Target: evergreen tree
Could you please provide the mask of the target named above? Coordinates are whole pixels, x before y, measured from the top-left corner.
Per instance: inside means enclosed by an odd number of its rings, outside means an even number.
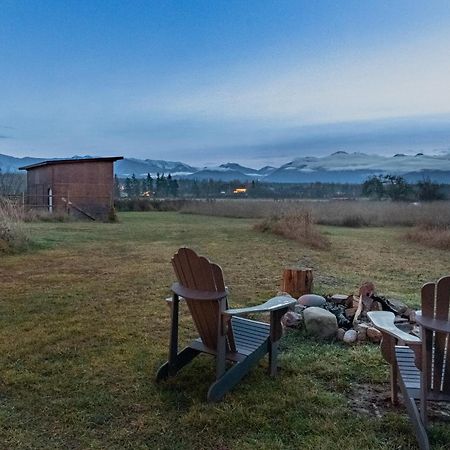
[[[156,181],[155,192],[156,196],[160,196],[161,194],[161,182],[160,175],[161,174],[157,173]]]
[[[146,191],[150,192],[151,195],[153,192],[153,180],[150,174],[151,173],[147,173],[147,177],[145,181],[146,181]]]
[[[133,195],[131,179],[128,176],[125,181],[125,192],[130,199]]]
[[[166,178],[163,173],[160,178],[159,183],[159,195],[163,197],[168,195],[168,183]]]
[[[192,194],[194,198],[199,198],[200,196],[200,188],[199,188],[197,180],[194,180],[192,186]]]
[[[169,173],[168,178],[168,186],[169,192],[171,196],[176,197],[178,196],[179,185],[177,180],[172,178],[172,177]]]
[[[131,181],[132,197],[139,197],[141,193],[141,187],[139,181],[136,177],[134,173],[132,175]]]

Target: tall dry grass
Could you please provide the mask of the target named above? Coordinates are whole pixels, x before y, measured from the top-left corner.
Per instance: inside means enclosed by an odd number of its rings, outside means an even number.
[[[28,245],[29,239],[23,223],[24,215],[21,207],[18,206],[14,203],[7,199],[0,198],[0,253],[10,253],[22,250]]]
[[[272,216],[273,217],[263,219],[254,226],[254,229],[263,232],[270,232],[301,243],[313,248],[320,249],[326,249],[330,247],[330,241],[313,225],[311,214],[307,211],[303,211],[295,214],[280,216],[282,217]]]
[[[450,202],[446,201],[419,203],[380,201],[309,201],[287,200],[255,200],[246,199],[240,200],[195,201],[187,202],[180,211],[184,213],[243,218],[268,218],[272,216],[293,216],[307,211],[311,214],[312,222],[317,224],[354,227],[367,226],[445,226],[450,225]]]
[[[450,226],[432,226],[422,225],[415,227],[406,234],[406,238],[410,241],[418,243],[426,246],[440,249],[445,250],[450,250]]]

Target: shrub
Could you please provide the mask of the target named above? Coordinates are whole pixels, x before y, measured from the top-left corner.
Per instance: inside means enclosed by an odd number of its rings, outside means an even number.
[[[294,215],[287,215],[279,217],[275,216],[262,220],[254,226],[255,229],[262,232],[271,232],[289,239],[297,241],[313,248],[322,249],[328,248],[330,245],[330,241],[316,229],[312,221],[311,215],[309,211],[305,211]]]
[[[0,253],[11,253],[22,250],[27,246],[29,241],[23,226],[23,214],[22,210],[9,200],[0,198]]]
[[[411,241],[430,247],[446,250],[450,250],[450,227],[446,226],[433,226],[421,225],[416,227],[407,233],[406,234],[406,238]]]
[[[131,198],[115,199],[115,207],[117,211],[178,211],[184,206],[185,202],[184,200],[174,199],[176,200],[168,199],[170,200],[162,199],[154,199],[142,197],[143,198]]]

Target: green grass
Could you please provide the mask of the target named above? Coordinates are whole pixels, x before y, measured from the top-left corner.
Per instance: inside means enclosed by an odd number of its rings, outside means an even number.
[[[157,385],[153,381],[157,368],[166,358],[169,329],[169,311],[164,300],[170,293],[168,288],[174,279],[169,259],[180,245],[189,245],[222,265],[231,293],[231,303],[237,306],[255,304],[277,292],[283,266],[307,265],[314,268],[316,292],[349,293],[355,291],[361,281],[372,278],[381,294],[395,296],[417,306],[421,284],[447,273],[450,266],[450,253],[414,245],[402,240],[403,229],[367,229],[321,228],[331,240],[331,250],[311,250],[295,242],[254,231],[251,220],[196,216],[173,213],[123,213],[118,224],[77,223],[33,223],[29,225],[35,244],[29,253],[2,257],[0,262],[0,447],[7,449],[253,449],[326,449],[330,448],[363,449],[417,448],[404,409],[388,408],[382,419],[355,413],[349,404],[352,387],[360,384],[388,390],[388,371],[376,346],[364,345],[348,348],[338,344],[313,342],[298,332],[291,332],[283,339],[280,376],[275,380],[266,376],[267,361],[255,368],[220,404],[205,404],[207,388],[214,378],[214,364],[212,358],[201,356],[168,382]],[[449,425],[438,424],[432,428],[432,441],[442,449],[450,439]],[[182,311],[180,342],[187,342],[196,333],[184,305]]]

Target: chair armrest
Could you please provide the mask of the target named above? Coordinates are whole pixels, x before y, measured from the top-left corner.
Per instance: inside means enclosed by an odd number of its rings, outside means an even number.
[[[397,339],[403,341],[407,344],[412,343],[417,343],[421,342],[420,338],[409,334],[399,329],[394,323],[395,316],[394,313],[386,311],[369,311],[367,315],[375,327],[382,332],[384,332]]]
[[[235,316],[247,314],[252,313],[258,313],[271,312],[285,308],[287,308],[295,304],[296,300],[294,298],[286,296],[277,296],[270,299],[264,303],[260,305],[249,307],[243,308],[229,309],[224,311],[223,314],[230,316]]]
[[[450,321],[446,320],[433,319],[431,318],[422,316],[422,314],[416,314],[416,322],[421,326],[427,329],[438,332],[446,333],[450,333]]]
[[[228,295],[226,291],[208,291],[198,290],[187,288],[178,283],[174,283],[171,288],[172,292],[183,298],[187,299],[200,300],[220,300],[224,298]]]

